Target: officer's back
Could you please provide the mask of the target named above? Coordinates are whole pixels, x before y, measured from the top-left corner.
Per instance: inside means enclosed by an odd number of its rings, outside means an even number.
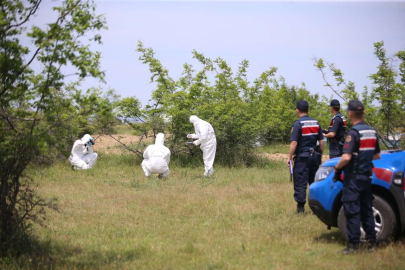
[[[346,119],[340,111],[340,103],[337,99],[333,99],[330,104],[330,109],[332,114],[334,115],[331,121],[328,129],[323,131],[325,137],[328,138],[329,144],[329,156],[332,160],[332,158],[340,157],[342,155],[343,145],[345,140],[346,128]]]
[[[290,166],[290,163],[294,156],[293,179],[294,177],[294,198],[297,203],[297,213],[303,213],[306,202],[306,193],[307,185],[312,183],[314,180],[315,174],[320,165],[324,146],[323,136],[321,127],[318,121],[308,116],[309,108],[308,101],[302,100],[297,102],[296,111],[299,118],[293,125],[290,138],[290,147],[289,156],[286,163]],[[316,146],[319,142],[319,147]]]
[[[352,129],[348,131],[343,149],[343,154],[339,162],[335,167],[335,175],[338,175],[343,168],[345,177],[344,186],[342,193],[342,202],[345,216],[347,221],[346,228],[348,239],[348,246],[342,253],[347,254],[354,253],[358,251],[361,233],[360,228],[362,223],[370,249],[372,249],[376,240],[375,224],[372,206],[373,197],[371,190],[372,164],[372,159],[380,159],[380,150],[376,131],[364,122],[364,107],[362,103],[356,100],[351,100],[348,107],[349,113],[349,117],[353,124]]]

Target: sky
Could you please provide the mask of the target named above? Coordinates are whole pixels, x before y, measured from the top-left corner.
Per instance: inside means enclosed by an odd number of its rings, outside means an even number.
[[[372,86],[368,76],[376,71],[378,62],[373,53],[373,42],[384,41],[388,56],[393,56],[398,50],[405,50],[405,1],[395,2],[388,1],[378,2],[357,1],[359,2],[245,1],[96,1],[97,13],[106,15],[108,30],[102,31],[103,46],[91,46],[102,53],[101,66],[106,72],[106,85],[91,79],[82,84],[83,89],[101,85],[104,89],[113,88],[121,97],[136,96],[143,105],[147,104],[155,85],[150,83],[150,75],[148,67],[138,60],[140,54],[136,52],[137,41],[141,40],[146,47],[153,47],[157,57],[168,70],[171,77],[177,79],[182,74],[184,62],[199,66],[191,53],[194,49],[210,58],[220,57],[226,60],[236,73],[238,65],[243,59],[250,60],[248,78],[252,81],[264,71],[273,66],[278,68],[277,76],[284,76],[288,85],[299,85],[304,81],[309,92],[329,96],[334,93],[324,86],[321,74],[313,65],[313,57],[321,57],[334,64],[342,70],[347,80],[354,81],[359,92],[366,86]],[[45,1],[31,24],[42,25],[51,22],[56,15],[52,10],[52,6],[58,5],[61,1]],[[28,46],[30,40],[23,40]],[[330,82],[334,79],[329,75]]]

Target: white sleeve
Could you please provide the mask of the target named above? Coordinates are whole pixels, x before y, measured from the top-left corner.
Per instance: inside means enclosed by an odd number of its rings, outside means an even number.
[[[196,142],[195,140],[195,144],[198,145],[207,140],[208,134],[209,124],[206,122],[201,121],[199,124],[199,130],[200,136]]]
[[[145,159],[149,159],[150,155],[149,150],[150,152],[150,146],[148,146],[144,152],[143,154],[143,158]]]
[[[90,154],[94,153],[93,147],[92,146],[88,146],[87,148],[88,152],[88,154]]]
[[[76,141],[73,145],[71,152],[71,155],[74,155],[75,154],[76,146],[77,148],[77,144]]]
[[[71,153],[72,155],[80,153],[80,151],[84,150],[83,149],[83,146],[81,140],[76,140],[78,141],[75,141],[74,145],[73,145]]]
[[[168,165],[170,162],[170,158],[171,152],[170,151],[166,146],[166,150],[165,153],[166,151],[165,158],[165,159]]]

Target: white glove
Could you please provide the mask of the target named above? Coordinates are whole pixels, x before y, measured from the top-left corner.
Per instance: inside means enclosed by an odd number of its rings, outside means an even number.
[[[193,144],[196,146],[200,145],[199,144],[197,139],[196,141],[193,141]]]
[[[188,138],[192,138],[192,134],[188,134],[187,137]]]

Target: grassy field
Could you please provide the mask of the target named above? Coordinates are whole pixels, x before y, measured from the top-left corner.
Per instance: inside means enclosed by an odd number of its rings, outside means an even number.
[[[330,231],[307,209],[306,214],[301,216],[295,214],[296,205],[293,199],[293,188],[283,161],[273,161],[265,168],[216,168],[215,176],[208,179],[202,178],[203,168],[185,168],[173,163],[171,167],[172,173],[168,180],[146,179],[138,163],[129,155],[101,155],[94,169],[89,171],[72,171],[67,161],[50,167],[32,170],[33,177],[38,184],[38,192],[46,199],[56,198],[60,211],[47,210],[46,227],[35,226],[35,232],[44,248],[43,255],[34,257],[24,256],[19,259],[0,263],[0,268],[33,269],[187,269],[398,269],[404,269],[405,247],[402,241],[390,244],[377,250],[374,254],[364,253],[352,256],[342,256],[338,252],[346,246],[336,227]]]

